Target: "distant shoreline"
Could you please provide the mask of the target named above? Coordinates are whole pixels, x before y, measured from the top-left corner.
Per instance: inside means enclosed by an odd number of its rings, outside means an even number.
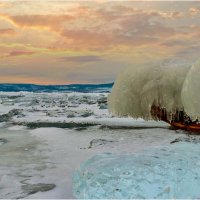
[[[21,84],[9,83],[0,83],[0,91],[3,92],[23,92],[21,91],[30,92],[81,92],[85,93],[92,92],[110,92],[112,87],[114,83],[93,84],[75,84],[57,85],[45,85],[29,84],[25,84],[19,83]]]

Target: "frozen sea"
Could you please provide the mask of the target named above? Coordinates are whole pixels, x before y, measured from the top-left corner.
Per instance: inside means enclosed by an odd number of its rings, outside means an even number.
[[[43,199],[90,198],[194,198],[199,198],[200,172],[200,136],[189,135],[185,132],[172,130],[167,124],[160,122],[137,120],[130,118],[117,118],[110,115],[107,109],[107,97],[109,92],[101,90],[83,93],[79,92],[51,92],[45,91],[39,93],[33,92],[0,92],[0,198],[8,199],[15,198]]]

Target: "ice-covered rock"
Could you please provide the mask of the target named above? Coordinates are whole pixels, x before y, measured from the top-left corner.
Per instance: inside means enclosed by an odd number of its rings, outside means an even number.
[[[0,122],[7,122],[8,121],[13,117],[17,115],[21,114],[22,110],[17,109],[13,109],[8,112],[8,113],[0,115]]]
[[[7,143],[8,142],[7,139],[3,138],[0,138],[0,146]]]
[[[103,103],[102,102],[99,106],[99,109],[107,109],[107,105]]]
[[[152,199],[154,198],[159,199],[168,198],[166,199],[177,198],[199,198],[200,194],[199,186],[200,184],[200,144],[181,142],[169,146],[157,148],[133,155],[127,155],[103,154],[95,156],[84,163],[82,165],[79,170],[75,172],[73,186],[75,198],[86,199],[86,198],[93,199],[119,199],[117,198],[124,199],[138,199],[145,198]]]
[[[33,194],[39,192],[45,192],[53,189],[57,186],[54,184],[47,184],[43,183],[39,183],[37,184],[26,184],[22,186],[22,188],[27,195]]]
[[[92,141],[91,139],[89,146],[86,148],[80,148],[83,149],[89,149],[100,146],[104,145],[108,143],[118,142],[113,140],[99,139],[93,139]]]
[[[172,144],[179,142],[191,142],[196,144],[199,143],[200,145],[200,137],[199,136],[195,136],[187,135],[189,136],[186,136],[182,137],[184,136],[179,137],[169,143]]]
[[[40,103],[39,99],[34,99],[30,102],[30,106],[37,105],[41,104]]]

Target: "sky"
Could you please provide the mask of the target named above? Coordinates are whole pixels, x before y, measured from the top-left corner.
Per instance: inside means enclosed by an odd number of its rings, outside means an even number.
[[[156,62],[180,61],[193,63],[200,57],[200,2],[176,1],[109,1],[103,0],[83,1],[51,0],[0,0],[0,83],[23,83],[46,84],[94,83],[106,83],[114,81],[124,68],[143,63]]]

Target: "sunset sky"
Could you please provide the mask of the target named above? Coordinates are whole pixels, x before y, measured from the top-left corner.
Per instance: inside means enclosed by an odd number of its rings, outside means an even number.
[[[0,0],[0,82],[5,83],[24,83],[47,84],[91,83],[103,83],[112,82],[116,77],[126,66],[131,66],[141,63],[156,62],[154,61],[163,62],[173,59],[189,62],[193,62],[200,57],[200,2],[184,2],[142,1],[138,2],[134,1],[103,1],[99,0],[87,1],[40,0],[6,0],[8,1]]]

